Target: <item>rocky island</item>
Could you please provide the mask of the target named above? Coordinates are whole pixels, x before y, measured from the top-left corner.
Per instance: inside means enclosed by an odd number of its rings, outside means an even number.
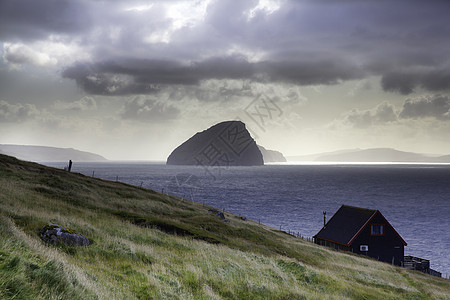
[[[244,123],[240,121],[226,121],[217,124],[201,132],[197,133],[174,150],[169,156],[167,160],[167,165],[189,165],[212,166],[256,166],[264,164],[263,156],[255,141],[246,128]]]

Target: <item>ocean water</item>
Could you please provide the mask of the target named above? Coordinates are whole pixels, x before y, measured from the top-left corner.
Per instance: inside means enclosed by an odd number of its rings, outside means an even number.
[[[247,167],[209,168],[198,166],[167,166],[161,163],[135,162],[79,163],[75,162],[71,171],[108,180],[116,180],[193,200],[235,213],[276,228],[301,234],[306,237],[313,237],[323,226],[323,211],[327,211],[327,218],[331,217],[342,204],[379,210],[409,245],[405,249],[405,255],[411,255],[429,259],[432,268],[443,273],[443,276],[450,276],[450,165],[426,164],[376,164],[280,165],[268,165],[256,167]],[[65,163],[47,163],[47,165],[63,168]]]

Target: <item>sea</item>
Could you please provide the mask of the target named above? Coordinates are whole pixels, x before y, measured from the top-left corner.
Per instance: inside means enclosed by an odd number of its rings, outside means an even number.
[[[249,167],[168,166],[161,162],[114,162],[82,163],[74,162],[71,172],[76,172],[89,176],[126,183],[181,197],[231,212],[275,228],[311,239],[323,226],[323,211],[329,220],[342,204],[379,210],[408,244],[405,248],[405,255],[410,255],[430,260],[431,268],[441,272],[444,277],[450,277],[450,164],[392,164],[388,163],[364,164],[326,163],[277,164]],[[66,163],[44,163],[62,169]]]

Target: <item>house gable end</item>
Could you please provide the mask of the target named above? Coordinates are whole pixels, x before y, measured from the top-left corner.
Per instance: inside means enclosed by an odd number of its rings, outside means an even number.
[[[375,210],[366,209],[350,206],[342,205],[326,224],[314,237],[316,239],[320,239],[334,242],[338,244],[349,246],[352,239],[364,226],[368,221],[376,212]]]
[[[375,217],[380,217],[383,221],[384,224],[389,227],[390,230],[400,239],[404,246],[407,246],[407,244],[404,240],[399,234],[387,220],[381,213],[381,212],[377,210],[370,218],[352,238],[348,243],[348,245],[351,245],[354,241],[361,233],[365,229],[369,226],[370,226],[373,219],[375,219]]]

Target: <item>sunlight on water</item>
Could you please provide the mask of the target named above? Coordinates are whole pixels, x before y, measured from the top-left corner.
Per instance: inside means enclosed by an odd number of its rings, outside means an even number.
[[[430,166],[437,165],[450,166],[450,163],[437,163],[415,162],[334,162],[314,161],[288,161],[288,162],[266,163],[264,164],[267,165],[332,165],[362,165],[360,166],[369,165],[394,165],[392,166],[399,165],[416,165],[423,166],[432,165]]]

